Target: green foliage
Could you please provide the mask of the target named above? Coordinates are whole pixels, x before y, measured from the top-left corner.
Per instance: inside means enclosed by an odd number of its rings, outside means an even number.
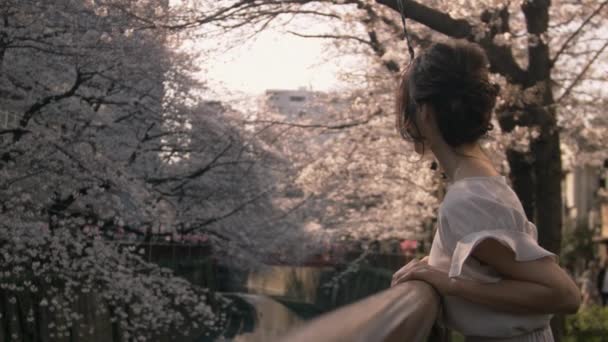
[[[587,342],[608,342],[608,307],[603,307],[595,305],[586,308],[582,308],[576,315],[571,315],[566,317],[565,337],[563,341],[568,342],[584,341]]]
[[[595,259],[594,251],[596,249],[592,239],[595,233],[595,231],[585,226],[581,226],[574,229],[565,229],[562,239],[560,262],[563,265],[574,265],[578,259],[591,260]]]
[[[451,334],[451,341],[454,342],[465,342],[465,337],[461,334],[455,331],[452,331]]]
[[[581,309],[576,315],[572,315],[566,316],[565,331],[565,335],[562,341],[567,342],[608,342],[608,307],[603,307],[595,305]],[[456,342],[465,341],[464,337],[459,333],[455,331],[451,331],[451,341]]]

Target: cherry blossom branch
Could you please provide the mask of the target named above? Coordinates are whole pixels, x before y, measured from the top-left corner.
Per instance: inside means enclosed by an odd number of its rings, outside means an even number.
[[[560,96],[555,103],[560,103],[572,90],[579,82],[591,66],[596,62],[598,58],[604,51],[608,46],[608,40],[595,54],[586,64],[582,70],[566,89]]]
[[[403,1],[405,14],[408,18],[453,38],[465,39],[479,43],[485,50],[490,61],[492,71],[500,74],[511,80],[513,83],[522,84],[526,83],[527,77],[527,72],[520,67],[515,60],[509,46],[500,46],[494,43],[491,36],[477,41],[473,32],[473,27],[466,19],[454,19],[450,15],[440,11],[411,0]],[[394,10],[400,12],[396,0],[375,0],[380,4],[385,5]]]
[[[335,39],[340,39],[353,40],[361,43],[367,45],[372,46],[372,42],[361,38],[356,36],[348,35],[344,35],[322,34],[303,34],[292,31],[286,31],[289,33],[296,36],[306,38],[312,38]]]
[[[294,127],[299,128],[320,128],[328,130],[336,130],[352,128],[358,126],[364,125],[370,122],[374,118],[383,114],[383,109],[378,109],[372,114],[363,120],[334,125],[314,124],[302,124],[298,123],[281,121],[273,120],[255,120],[243,121],[243,123],[252,124],[256,124],[263,123],[261,124],[281,125]]]
[[[598,6],[599,7],[583,21],[579,26],[566,40],[558,50],[554,57],[550,60],[551,65],[554,65],[560,56],[568,46],[571,41],[582,32],[583,28],[588,25],[593,18],[600,13],[601,10],[608,4],[608,0],[606,0]]]

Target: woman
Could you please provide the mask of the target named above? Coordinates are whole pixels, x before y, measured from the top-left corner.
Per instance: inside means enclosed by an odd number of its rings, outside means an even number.
[[[582,300],[577,285],[558,264],[558,256],[538,246],[536,226],[528,221],[519,199],[483,152],[478,142],[492,127],[490,120],[498,90],[488,79],[487,58],[477,45],[457,41],[446,43],[435,43],[415,59],[403,75],[397,98],[397,127],[403,137],[414,142],[415,151],[423,156],[430,153],[436,158],[449,182],[447,192],[439,209],[437,228],[429,255],[421,260],[413,260],[394,274],[392,285],[415,279],[427,282],[441,294],[443,312],[440,316],[440,323],[463,334],[469,341],[554,341],[549,324],[553,313],[576,313]]]

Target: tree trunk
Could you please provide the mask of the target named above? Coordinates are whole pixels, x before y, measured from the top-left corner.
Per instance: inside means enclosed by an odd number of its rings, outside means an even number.
[[[514,190],[521,201],[528,220],[533,221],[535,220],[535,210],[534,171],[531,153],[522,152],[509,148],[505,151],[510,168],[510,179]]]
[[[535,210],[534,221],[537,226],[539,234],[539,244],[550,251],[559,255],[561,250],[562,222],[561,175],[561,158],[558,133],[554,126],[544,131],[546,137],[535,140],[532,144],[531,149],[535,159],[534,169],[536,178],[535,191],[535,196],[538,200],[535,203]]]

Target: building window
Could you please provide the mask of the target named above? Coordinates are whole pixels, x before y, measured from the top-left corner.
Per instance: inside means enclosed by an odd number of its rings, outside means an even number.
[[[304,102],[306,98],[303,96],[290,96],[289,99],[292,102]]]

